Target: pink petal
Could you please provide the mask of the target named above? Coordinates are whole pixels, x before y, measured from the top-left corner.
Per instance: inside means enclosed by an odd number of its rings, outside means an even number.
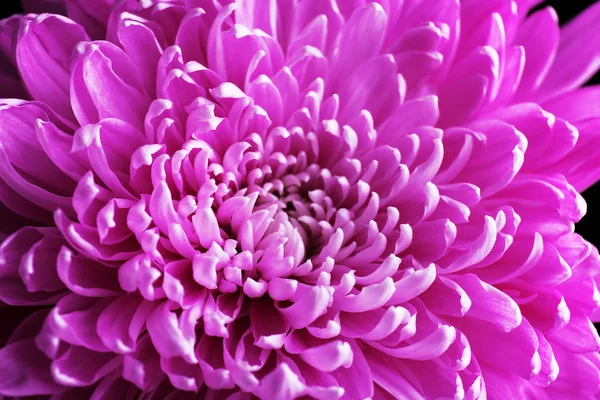
[[[560,33],[560,42],[553,65],[539,90],[538,97],[553,97],[576,88],[585,83],[600,67],[598,53],[591,38],[597,36],[597,28],[594,22],[597,20],[600,9],[599,5],[593,5],[563,27]]]
[[[78,52],[72,63],[71,86],[71,104],[77,120],[83,125],[96,122],[106,118],[117,118],[127,122],[136,127],[143,127],[144,116],[150,102],[143,92],[142,85],[140,78],[131,72],[136,70],[131,59],[117,47],[107,42],[89,42],[77,49]]]
[[[83,28],[69,19],[58,15],[43,15],[35,18],[25,20],[20,29],[16,50],[16,59],[21,77],[33,99],[46,103],[67,120],[73,120],[73,112],[70,107],[68,87],[69,77],[69,59],[76,44],[89,39]]]
[[[0,381],[0,393],[4,396],[29,396],[56,393],[64,389],[53,379],[50,373],[49,366],[49,360],[46,359],[46,366],[40,364],[39,360],[44,360],[45,356],[37,349],[33,340],[29,339],[16,342],[3,347],[0,351],[0,365],[3,371]]]

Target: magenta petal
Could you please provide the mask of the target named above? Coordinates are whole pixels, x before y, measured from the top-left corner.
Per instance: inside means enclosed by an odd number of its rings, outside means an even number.
[[[560,164],[560,168],[568,178],[568,180],[580,193],[589,187],[592,183],[596,181],[599,171],[596,162],[597,158],[595,155],[595,147],[594,143],[600,138],[596,133],[597,126],[600,124],[600,119],[592,118],[577,124],[577,128],[579,132],[579,139],[571,154],[563,159]],[[578,168],[584,163],[586,164],[586,168]],[[574,163],[575,167],[569,166],[570,163]]]
[[[73,72],[71,76],[71,104],[77,120],[82,124],[95,123],[104,118],[119,118],[137,127],[143,127],[144,114],[150,101],[143,93],[142,84],[138,76],[131,73],[135,70],[131,60],[117,47],[107,42],[90,43],[78,49],[78,53],[72,63]]]
[[[73,146],[73,137],[59,128],[51,122],[47,122],[37,118],[35,128],[39,142],[42,147],[48,156],[55,165],[68,176],[75,180],[79,180],[87,172],[88,162],[83,158],[81,154],[70,153]]]
[[[223,342],[216,338],[206,335],[204,335],[197,345],[196,351],[205,382],[207,386],[213,389],[223,389],[236,387],[231,378],[230,370],[224,368],[223,354]]]
[[[38,228],[26,227],[19,230],[4,240],[0,248],[0,299],[7,304],[20,305],[30,305],[55,304],[58,299],[64,295],[64,285],[58,278],[56,270],[56,262],[58,251],[64,243],[52,228]]]
[[[45,112],[33,103],[21,103],[17,105],[4,105],[0,111],[2,122],[0,126],[0,178],[9,185],[12,190],[39,207],[52,211],[59,206],[70,211],[71,205],[68,196],[73,184],[52,162],[38,141],[35,132],[35,124],[36,118],[48,119]],[[33,160],[24,156],[29,153]]]
[[[351,347],[347,342],[333,341],[324,345],[305,350],[300,354],[301,358],[309,364],[321,371],[330,372],[335,370],[342,366],[348,367],[352,364],[353,354]]]
[[[93,351],[105,352],[107,349],[101,341],[96,330],[97,319],[106,306],[111,303],[111,299],[103,299],[99,300],[91,298],[82,297],[75,294],[69,294],[61,299],[49,315],[45,322],[47,329],[43,329],[38,336],[37,341],[38,345],[42,348],[39,344],[49,341],[53,349],[57,351],[58,339],[59,339],[76,347]],[[45,352],[55,358],[54,351],[50,352],[45,348]]]
[[[373,347],[393,357],[420,360],[427,360],[437,358],[446,351],[456,338],[456,331],[453,327],[446,325],[440,325],[435,331],[420,341],[403,347],[390,348],[377,344],[373,344]]]
[[[256,345],[266,349],[270,348],[274,349],[281,348],[289,327],[288,323],[273,305],[259,301],[253,303],[250,316],[252,323],[253,333]]]
[[[57,264],[57,272],[62,282],[73,292],[83,296],[96,297],[107,297],[117,294],[121,292],[119,285],[116,281],[117,271],[88,259],[80,255],[75,256],[69,249],[63,247],[58,255]]]
[[[285,363],[282,363],[277,366],[275,370],[265,377],[260,388],[261,397],[270,397],[276,400],[283,400],[296,397],[304,392],[304,386],[297,376],[295,375]]]
[[[2,84],[2,88],[0,94],[2,98],[18,98],[25,99],[29,98],[25,88],[16,68],[15,54],[16,40],[21,22],[24,17],[16,15],[0,21],[0,80]]]
[[[20,29],[16,50],[16,59],[20,74],[29,92],[34,99],[45,103],[52,107],[56,112],[65,118],[73,120],[73,113],[70,106],[68,86],[69,78],[69,60],[76,44],[89,39],[83,28],[69,19],[58,15],[43,15],[31,20],[25,20]],[[57,38],[54,33],[61,33]]]
[[[518,92],[516,97],[523,95],[527,96],[539,88],[551,67],[559,45],[559,37],[563,32],[559,33],[558,20],[558,16],[552,8],[548,7],[531,15],[519,30],[519,35],[516,42],[524,47],[526,61]],[[544,40],[540,40],[543,36]]]
[[[92,39],[97,39],[104,38],[106,31],[106,26],[111,12],[112,4],[110,0],[101,0],[93,4],[80,0],[70,0],[66,2],[67,8],[67,15],[86,29]]]
[[[537,374],[541,367],[541,360],[537,351],[539,344],[536,332],[525,319],[518,327],[508,332],[502,332],[494,326],[486,322],[472,324],[468,327],[465,325],[460,328],[470,339],[469,341],[474,354],[481,360],[495,360],[495,362],[489,361],[485,362],[491,367],[505,371],[510,364],[511,375],[512,374],[528,380],[533,374]],[[494,338],[496,346],[484,348],[484,338]]]
[[[550,335],[549,339],[554,342],[559,343],[565,348],[575,353],[590,353],[598,351],[596,349],[600,348],[600,341],[595,333],[595,329],[590,320],[579,312],[573,312],[569,321],[563,328]],[[576,341],[573,340],[574,336],[578,338]]]
[[[600,12],[600,8],[597,4],[587,9],[576,18],[561,29],[559,46],[555,61],[547,76],[539,90],[539,97],[553,97],[573,89],[583,84],[595,73],[599,66],[598,50],[592,44],[592,37],[596,37],[598,33],[595,23]]]
[[[600,94],[600,89],[596,86],[590,86],[571,91],[543,103],[543,108],[559,117],[569,121],[576,122],[597,117],[592,106]]]
[[[421,126],[435,126],[439,117],[438,100],[436,96],[429,96],[427,97],[409,101],[401,105],[378,129],[378,142],[382,144],[386,143],[397,144],[397,140],[413,132],[411,130]]]
[[[147,94],[152,95],[156,92],[156,76],[158,61],[162,53],[162,49],[155,31],[161,29],[144,20],[133,18],[129,18],[125,13],[120,21],[116,35],[124,50],[134,63],[143,67],[141,70],[141,77]]]
[[[596,4],[562,28],[552,8],[539,9],[540,0],[403,0],[164,0],[142,1],[24,0],[25,9],[53,14],[14,16],[0,22],[0,157],[0,359],[0,397],[50,396],[51,400],[106,399],[194,399],[221,400],[280,399],[592,399],[600,391],[600,341],[591,321],[600,320],[599,251],[573,230],[588,210],[581,192],[600,178],[600,93],[596,87],[578,88],[598,67]]]
[[[0,362],[3,372],[0,381],[0,394],[7,396],[29,396],[54,393],[64,390],[53,378],[50,373],[49,364],[44,366],[40,361],[46,358],[36,347],[34,341],[30,339],[16,342],[3,347],[0,351]]]
[[[592,354],[588,356],[570,353],[559,347],[556,351],[557,362],[563,367],[556,380],[549,389],[549,395],[554,397],[567,396],[581,396],[585,397],[597,392],[600,385],[600,375],[597,371],[599,360],[596,354]]]
[[[81,347],[76,346],[72,346],[60,357],[53,361],[51,369],[54,379],[61,384],[71,386],[87,386],[96,382],[119,366],[122,362],[121,357],[110,353],[97,353]]]
[[[135,344],[143,328],[146,319],[153,309],[154,305],[140,298],[130,297],[121,297],[103,310],[98,319],[97,328],[99,336],[106,347],[117,353],[127,353],[131,352],[137,348]]]
[[[425,301],[429,309],[440,315],[463,316],[472,308],[473,301],[466,290],[453,280],[442,276],[437,276],[436,279],[430,287],[420,298]]]
[[[343,298],[338,299],[338,303],[342,311],[353,312],[357,312],[359,313],[372,310],[380,307],[391,299],[396,290],[396,288],[392,278],[388,277],[380,283],[367,286],[362,289],[361,292],[355,295],[351,294]]]
[[[315,287],[307,290],[303,296],[299,297],[299,299],[290,306],[286,308],[280,308],[279,310],[286,318],[293,328],[298,329],[306,326],[320,316],[325,310],[330,296],[327,290],[322,287]]]
[[[379,53],[383,43],[385,30],[387,23],[387,17],[382,7],[377,3],[370,3],[370,4],[360,8],[355,9],[341,33],[340,53],[337,56],[334,68],[334,74],[347,74],[351,72],[351,68],[358,66],[362,62],[370,58]]]
[[[436,268],[435,264],[431,264],[426,268],[417,270],[409,269],[395,282],[395,292],[386,304],[387,305],[397,305],[412,299],[416,297],[427,290],[434,281],[436,276]]]
[[[384,362],[385,358],[379,351],[372,349],[368,349],[365,353],[366,360],[370,364],[374,382],[378,385],[375,393],[386,397],[381,398],[392,399],[396,398],[419,399],[424,397],[421,391],[420,385],[413,376],[406,377],[398,368],[399,363],[394,360],[391,362]]]
[[[135,351],[124,356],[123,365],[123,378],[133,383],[141,389],[147,389],[149,385],[154,383],[162,377],[162,371],[160,368],[159,354],[154,349],[148,336],[138,341]]]
[[[506,332],[508,332],[521,324],[522,316],[518,306],[510,297],[492,286],[480,281],[476,276],[467,274],[454,279],[465,291],[473,303],[466,315],[476,318],[495,323],[498,328]]]
[[[176,41],[176,45],[180,47],[186,61],[191,59],[206,65],[206,58],[204,44],[208,35],[208,31],[206,11],[200,8],[196,8],[187,13],[181,24],[177,33]]]
[[[148,331],[158,352],[165,357],[181,356],[192,362],[197,359],[194,353],[192,338],[186,337],[186,333],[182,331],[176,315],[168,309],[173,306],[167,301],[154,310],[148,318],[147,325]]]
[[[489,120],[473,128],[484,136],[476,136],[474,152],[468,163],[468,167],[464,168],[460,176],[461,180],[472,183],[481,188],[482,198],[498,191],[509,183],[519,171],[524,161],[524,154],[527,148],[527,140],[524,135],[512,126],[498,120]],[[494,142],[496,150],[493,154],[493,158],[484,155],[485,151],[477,150],[493,145]],[[490,179],[489,171],[494,170],[494,179]],[[485,175],[478,172],[484,170],[488,171]]]
[[[339,120],[345,123],[364,109],[370,111],[376,124],[385,120],[401,103],[404,96],[402,79],[396,73],[396,65],[392,56],[379,56],[364,62],[350,75],[348,85],[338,91],[341,99]]]
[[[124,198],[129,198],[130,194],[126,185],[126,178],[129,167],[129,159],[136,149],[144,143],[144,135],[130,124],[116,119],[105,119],[94,125],[87,125],[76,131],[73,140],[73,146],[71,152],[87,152],[87,159],[92,168],[100,178],[109,188]],[[117,136],[120,140],[117,146]]]
[[[353,355],[352,365],[348,368],[342,369],[338,369],[335,374],[336,379],[338,380],[345,389],[345,395],[360,398],[367,398],[372,397],[374,393],[372,375],[371,369],[368,362],[356,342],[349,341]]]

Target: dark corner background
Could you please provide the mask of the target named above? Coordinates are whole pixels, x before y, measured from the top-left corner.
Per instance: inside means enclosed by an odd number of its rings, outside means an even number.
[[[600,234],[596,231],[600,223],[600,183],[597,183],[582,194],[588,204],[588,211],[585,217],[576,225],[576,231],[595,245],[600,248]],[[536,9],[551,5],[558,13],[561,25],[566,23],[586,8],[599,0],[579,0],[575,1],[557,0],[548,0],[540,4]],[[5,18],[13,14],[22,12],[19,0],[3,0],[0,9],[0,18]],[[597,73],[588,84],[600,84],[600,73]],[[596,328],[600,331],[600,324],[596,324]]]
[[[0,18],[5,18],[13,14],[17,13],[22,12],[19,0],[6,0],[2,2],[2,6],[0,10]]]

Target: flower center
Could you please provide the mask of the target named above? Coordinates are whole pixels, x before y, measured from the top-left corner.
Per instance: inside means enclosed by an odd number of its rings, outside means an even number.
[[[305,324],[332,310],[333,296],[359,296],[364,287],[383,281],[382,301],[393,293],[391,276],[398,270],[400,253],[410,245],[412,233],[407,223],[408,212],[402,219],[396,207],[399,192],[408,184],[408,169],[399,164],[399,150],[384,146],[373,152],[366,151],[373,143],[373,121],[366,112],[357,117],[355,129],[331,119],[316,122],[306,118],[308,110],[300,111],[283,126],[274,126],[267,113],[239,90],[226,83],[210,91],[213,100],[198,98],[183,110],[168,102],[157,102],[146,119],[159,144],[142,146],[132,158],[130,185],[143,196],[127,216],[145,253],[126,266],[125,271],[149,270],[144,272],[159,296],[163,286],[166,297],[187,307],[202,304],[204,298],[224,296],[237,303],[245,298],[269,298],[281,312],[292,304],[315,304]],[[169,115],[187,115],[188,126],[178,126]],[[221,321],[210,332],[223,332],[223,324],[233,319],[221,316],[213,321]]]
[[[211,210],[216,217],[220,233],[206,253],[195,258],[208,264],[198,263],[197,282],[204,283],[200,275],[211,278],[208,288],[218,288],[226,291],[235,290],[237,286],[243,286],[251,297],[260,295],[269,282],[275,278],[301,280],[317,268],[329,274],[333,267],[333,260],[327,260],[321,253],[335,232],[336,209],[334,202],[325,190],[325,184],[332,174],[315,163],[309,164],[309,158],[305,152],[300,151],[295,154],[285,156],[275,151],[259,151],[248,146],[235,170],[231,169],[233,164],[227,166],[228,170],[210,182],[213,193]],[[220,243],[223,238],[224,252],[228,243],[231,248],[235,242],[235,254],[226,255],[215,250],[215,245]],[[227,193],[221,199],[218,192]],[[237,176],[234,182],[228,176]],[[335,241],[339,242],[341,238],[339,234]],[[198,197],[203,197],[202,188]],[[257,292],[251,292],[254,285]],[[343,243],[336,243],[335,248]]]

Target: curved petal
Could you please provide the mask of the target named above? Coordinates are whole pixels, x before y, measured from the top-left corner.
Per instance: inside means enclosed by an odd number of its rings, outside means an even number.
[[[69,102],[69,80],[70,76],[69,63],[71,55],[76,44],[90,39],[82,27],[66,17],[54,14],[43,14],[37,17],[24,19],[19,32],[16,49],[16,58],[18,69],[27,89],[33,98],[50,106],[59,114],[70,121],[75,119]]]

